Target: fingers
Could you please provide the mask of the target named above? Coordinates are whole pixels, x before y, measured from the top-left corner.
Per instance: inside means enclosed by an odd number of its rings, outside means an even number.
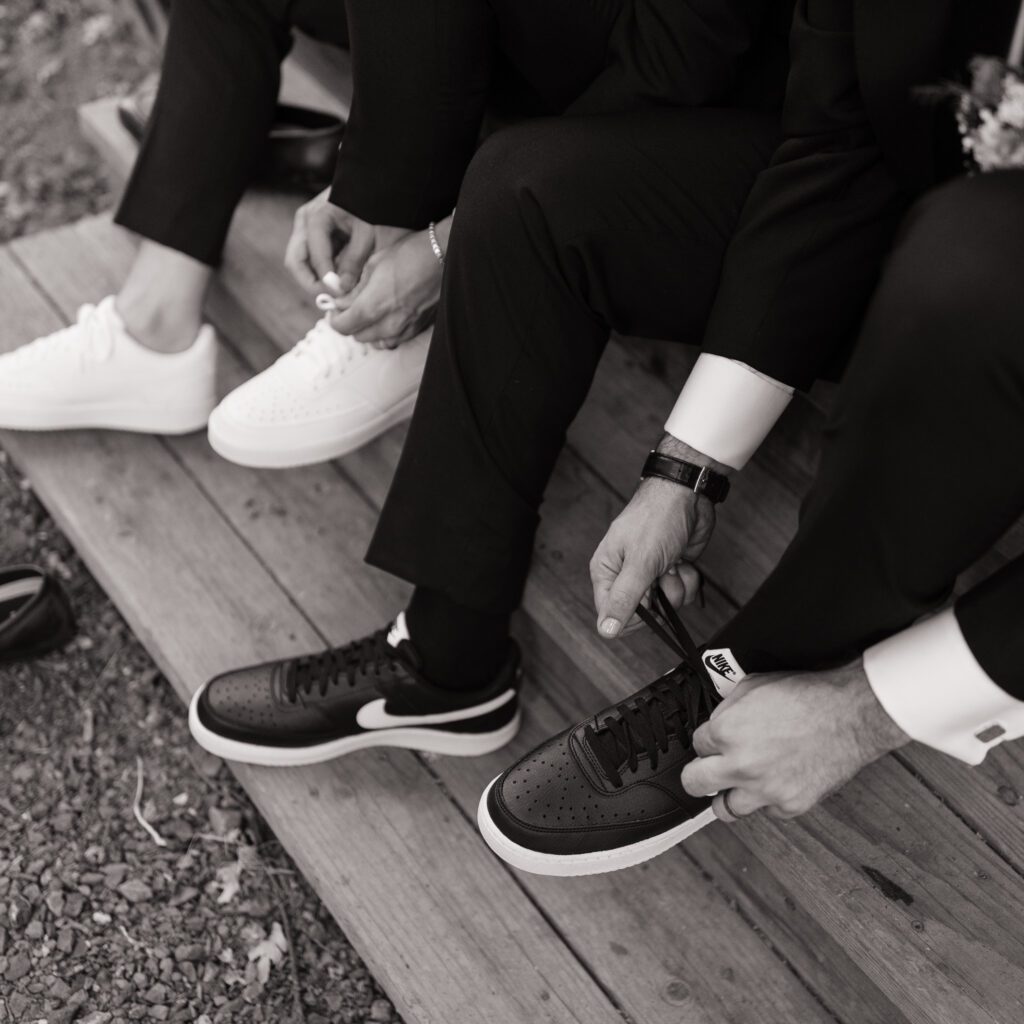
[[[685,562],[677,566],[679,578],[684,590],[685,596],[684,604],[688,605],[693,604],[701,596],[702,578],[700,571],[692,564]]]
[[[653,582],[657,574],[642,563],[627,560],[607,591],[603,605],[598,606],[599,622],[599,631],[601,635],[610,638],[618,637],[635,612],[641,600]]]
[[[692,745],[699,758],[722,753],[720,745],[713,736],[711,727],[707,721],[694,730],[692,741]]]
[[[333,265],[328,269],[337,271],[339,291],[347,292],[354,288],[361,278],[368,259],[372,256],[375,246],[375,236],[373,227],[355,219],[352,224],[352,232],[346,245],[339,256],[336,269]]]
[[[397,312],[385,316],[373,324],[364,329],[354,332],[354,336],[358,342],[366,344],[389,343],[407,340],[411,336],[410,323],[403,313]]]
[[[741,680],[715,708],[709,719],[713,721],[727,711],[747,693],[761,685],[760,679],[764,677],[751,676]]]
[[[700,595],[702,577],[696,567],[689,563],[681,562],[672,566],[659,578],[658,583],[671,605],[678,610],[685,605],[693,604]]]
[[[681,777],[683,788],[692,796],[711,796],[733,786],[738,780],[734,777],[724,756],[716,754],[697,758],[684,766]]]
[[[687,597],[686,585],[680,575],[677,566],[673,566],[659,578],[657,582],[671,605],[678,610],[686,603]]]
[[[383,327],[386,321],[391,321],[391,316],[382,307],[375,294],[375,290],[371,288],[357,297],[347,309],[342,309],[332,315],[331,326],[340,333],[348,336],[357,337],[379,327]],[[378,337],[392,336],[381,333]]]
[[[731,788],[716,795],[712,802],[712,807],[717,818],[722,821],[730,824],[748,816],[766,806],[766,802],[755,794],[742,788]]]
[[[306,208],[301,206],[296,213],[291,236],[287,245],[284,260],[285,266],[300,285],[306,289],[312,291],[317,290],[319,282],[308,261],[308,235],[306,221]]]
[[[306,217],[306,223],[308,264],[317,281],[322,281],[334,272],[334,246],[335,224],[329,208],[320,207]]]

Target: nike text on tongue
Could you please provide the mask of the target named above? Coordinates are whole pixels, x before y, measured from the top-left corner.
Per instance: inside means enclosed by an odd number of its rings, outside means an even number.
[[[730,649],[726,648],[704,650],[702,657],[703,662],[716,689],[721,697],[725,698],[746,675]]]

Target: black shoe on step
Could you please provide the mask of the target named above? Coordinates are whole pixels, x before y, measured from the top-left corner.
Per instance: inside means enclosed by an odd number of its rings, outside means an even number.
[[[314,655],[288,659],[222,674],[204,685],[191,700],[189,719],[191,732],[200,746],[225,759],[268,766],[298,766],[326,761],[360,749],[391,746],[462,756],[485,755],[513,739],[520,725],[519,699],[520,657],[517,645],[511,640],[505,663],[489,686],[471,691],[442,689],[426,680],[419,671],[419,657],[406,629],[403,613],[389,629],[384,629],[364,639]]]
[[[75,618],[69,599],[58,581],[43,570],[31,565],[20,565],[0,569],[0,666],[36,658],[61,648],[73,638],[76,632]]]
[[[274,186],[321,189],[332,182],[339,147],[343,140],[345,123],[332,114],[319,110],[278,103],[265,151],[254,175],[258,182]],[[152,114],[158,87],[158,78],[150,77],[132,93],[118,101],[117,110],[120,121],[137,142],[142,141]]]
[[[682,660],[677,667],[628,698],[549,740],[494,780],[483,794],[477,814],[481,835],[496,854],[516,868],[544,875],[569,876],[606,872],[638,864],[664,852],[714,820],[710,797],[693,798],[681,786],[681,769],[696,756],[692,748],[692,732],[707,719],[722,698],[694,644],[667,599],[656,588],[652,605],[657,615],[641,607],[640,615]]]

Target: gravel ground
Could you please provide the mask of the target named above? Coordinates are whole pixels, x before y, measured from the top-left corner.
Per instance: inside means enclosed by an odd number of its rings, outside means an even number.
[[[0,1022],[106,1024],[142,1020],[218,1024],[303,1021],[313,1024],[399,1021],[394,1009],[223,764],[190,741],[183,706],[5,455],[0,450],[0,565],[34,561],[64,580],[80,617],[80,636],[66,651],[31,664],[0,671]],[[122,5],[112,0],[11,0],[0,7],[0,242],[111,206],[114,199],[99,159],[76,135],[74,108],[90,98],[128,91],[155,63],[156,55]]]
[[[105,208],[112,202],[107,174],[91,149],[77,134],[76,111],[79,104],[101,96],[127,93],[159,59],[153,44],[128,13],[128,4],[116,0],[0,0],[0,193],[0,242],[48,226],[57,225]]]
[[[192,743],[181,703],[26,485],[0,451],[0,565],[28,561],[45,566],[64,581],[80,617],[79,638],[60,654],[0,672],[0,891],[0,1021],[99,1024],[141,1020],[195,1022],[392,1022],[399,1018],[331,918],[259,817],[224,764]],[[137,806],[152,835],[133,813],[141,775],[143,795]]]

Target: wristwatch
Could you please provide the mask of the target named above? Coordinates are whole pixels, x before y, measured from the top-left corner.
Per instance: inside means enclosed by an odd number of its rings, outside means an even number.
[[[727,477],[708,468],[651,450],[647,457],[640,478],[657,477],[674,482],[708,498],[713,504],[719,504],[727,498],[730,488],[730,481]]]

